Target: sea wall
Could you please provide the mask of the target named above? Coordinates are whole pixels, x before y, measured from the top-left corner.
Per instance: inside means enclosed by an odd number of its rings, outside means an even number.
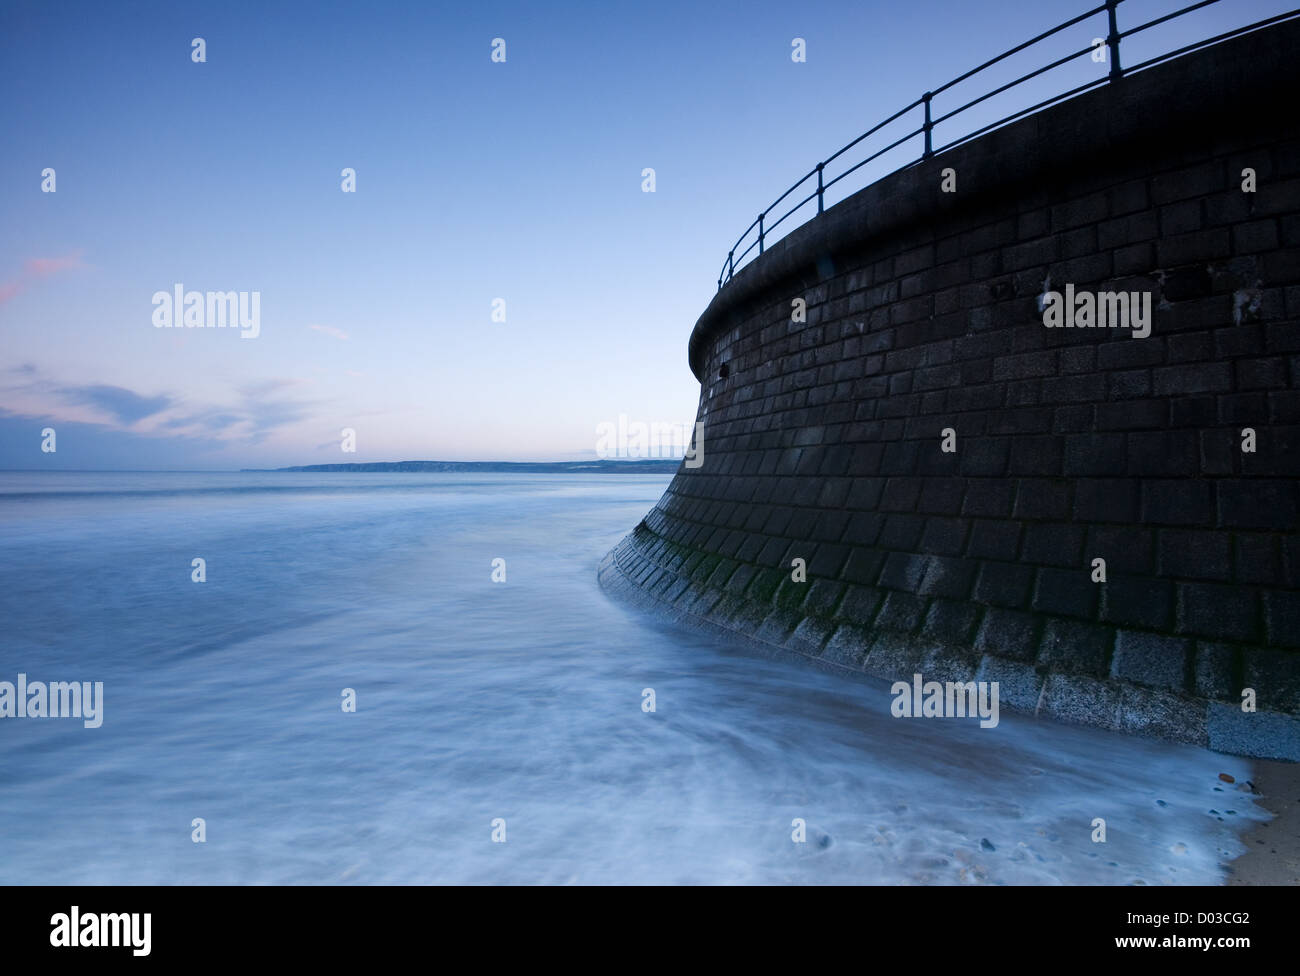
[[[1300,759],[1300,129],[1294,106],[1300,25],[1291,21],[1140,72],[1026,118],[880,181],[807,222],[737,273],[704,311],[690,336],[688,362],[701,384],[702,466],[681,468],[655,508],[601,563],[606,588],[693,624],[740,635],[826,664],[889,679],[998,680],[1003,707],[1250,755]],[[1152,301],[1151,335],[1136,339],[1129,328],[1045,328],[1042,296],[1070,285],[1077,291],[1123,291]],[[942,192],[942,170],[954,170],[957,192]],[[1242,710],[1243,689],[1254,690],[1256,711]]]

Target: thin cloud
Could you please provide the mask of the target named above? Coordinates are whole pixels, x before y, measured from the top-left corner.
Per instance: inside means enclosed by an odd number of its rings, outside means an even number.
[[[346,332],[338,328],[331,326],[316,324],[310,324],[309,329],[329,335],[337,339],[346,341],[349,337]]]
[[[26,261],[21,272],[17,278],[0,284],[0,305],[10,301],[34,282],[63,271],[77,269],[85,267],[81,260],[82,251],[77,251],[60,257],[44,258],[32,258]]]
[[[81,251],[66,256],[53,258],[34,258],[27,261],[24,270],[32,277],[44,277],[65,270],[77,269],[84,267],[81,261]]]
[[[125,388],[107,385],[88,386],[63,388],[59,392],[72,402],[92,406],[115,417],[119,422],[128,425],[163,411],[172,406],[173,400],[166,396],[145,397]]]

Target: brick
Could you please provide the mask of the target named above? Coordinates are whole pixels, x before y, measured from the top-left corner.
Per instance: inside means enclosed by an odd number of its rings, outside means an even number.
[[[1157,217],[1153,211],[1132,214],[1103,222],[1097,226],[1098,244],[1101,248],[1112,249],[1140,242],[1156,240],[1160,235]]]
[[[1051,208],[1051,219],[1053,228],[1060,231],[1086,224],[1096,223],[1106,218],[1110,212],[1106,192],[1098,192],[1056,205]]]
[[[832,578],[838,575],[848,558],[850,550],[847,546],[823,543],[817,546],[812,557],[808,563],[808,571],[810,576],[814,576]]]
[[[914,592],[919,588],[926,569],[926,558],[918,555],[900,552],[891,552],[887,557],[878,584],[887,589]]]
[[[1246,529],[1270,529],[1278,531],[1294,531],[1297,518],[1297,482],[1253,479],[1248,481],[1224,481],[1218,487],[1218,524],[1223,527]]]
[[[1154,368],[1152,372],[1153,389],[1157,396],[1180,396],[1199,393],[1222,393],[1232,390],[1232,369],[1230,364],[1221,362],[1208,362],[1195,364]]]
[[[1144,577],[1110,574],[1106,583],[1101,585],[1102,595],[1100,618],[1106,622],[1151,630],[1167,630],[1172,624],[1174,617],[1174,585],[1169,581]]]
[[[1278,227],[1276,221],[1268,219],[1238,224],[1233,227],[1233,246],[1235,254],[1252,254],[1275,250],[1278,246]]]
[[[1236,653],[1233,646],[1216,642],[1196,641],[1192,677],[1194,693],[1201,697],[1222,700],[1232,698],[1237,690],[1234,676],[1236,668]]]
[[[1056,353],[1052,351],[1039,351],[999,357],[994,360],[993,376],[996,381],[1024,379],[1053,375],[1056,371]]]
[[[1256,640],[1259,635],[1257,597],[1254,591],[1238,587],[1205,583],[1179,583],[1177,587],[1178,599],[1176,631],[1181,634],[1214,639],[1248,642]]]
[[[1238,583],[1269,586],[1277,585],[1282,578],[1282,563],[1279,557],[1276,535],[1270,533],[1234,533],[1233,538],[1233,580]]]
[[[1266,638],[1271,645],[1291,648],[1300,648],[1300,592],[1294,591],[1268,590],[1263,595]],[[1300,707],[1300,697],[1295,704]]]
[[[941,518],[931,518],[926,521],[919,547],[920,552],[942,555],[955,555],[963,552],[968,523],[961,519]]]
[[[1030,566],[1005,562],[986,562],[981,564],[973,595],[977,601],[998,606],[1023,608],[1027,606],[1033,579],[1033,570]]]
[[[863,626],[870,624],[884,599],[882,592],[870,586],[849,585],[834,615],[841,618]]]
[[[1115,335],[1104,340],[1099,346],[1097,352],[1098,368],[1102,370],[1149,366],[1163,362],[1164,354],[1164,345],[1153,336],[1146,339],[1136,340],[1129,335]]]
[[[1184,688],[1192,651],[1192,641],[1185,639],[1123,629],[1119,629],[1116,634],[1111,670],[1112,677],[1142,685],[1177,690]]]
[[[925,601],[909,593],[895,591],[888,593],[874,622],[874,627],[901,632],[913,632],[920,625],[925,606]]]
[[[884,517],[874,512],[859,512],[852,515],[845,532],[843,541],[858,547],[873,545],[878,537],[884,523]]]
[[[1041,613],[1056,614],[1073,617],[1090,618],[1094,616],[1099,598],[1099,584],[1092,583],[1089,572],[1083,569],[1071,571],[1051,569],[1040,569],[1037,574],[1037,580],[1032,602],[1033,609]]]
[[[1012,475],[1057,475],[1061,473],[1064,448],[1063,437],[1049,436],[1022,436],[1014,438],[1011,443],[1011,450],[1007,468],[1008,473]]]
[[[979,612],[978,608],[968,603],[942,599],[935,599],[931,605],[923,623],[921,632],[923,636],[956,644],[967,643],[975,627]]]
[[[797,627],[784,643],[785,648],[811,656],[819,656],[822,648],[830,638],[836,627],[830,622],[816,617],[807,617],[798,623]]]
[[[1142,521],[1155,524],[1202,526],[1212,524],[1214,504],[1212,487],[1209,482],[1198,480],[1161,480],[1146,480],[1141,486],[1142,508]]]
[[[1182,430],[1130,432],[1126,436],[1126,457],[1128,474],[1136,476],[1175,477],[1190,477],[1200,473],[1200,460],[1199,439],[1194,431]]]
[[[1106,375],[1106,393],[1107,399],[1114,400],[1148,396],[1151,391],[1151,378],[1150,371],[1146,369],[1133,369],[1110,373]],[[1118,406],[1113,403],[1108,406]]]
[[[1125,435],[1117,433],[1082,433],[1065,436],[1062,470],[1066,476],[1088,478],[1123,475],[1128,471],[1128,449]]]
[[[1096,408],[1096,426],[1099,431],[1126,430],[1139,430],[1165,427],[1168,420],[1168,403],[1164,400],[1129,400],[1121,403],[1099,403]]]
[[[887,516],[876,544],[887,549],[912,551],[917,547],[925,522],[923,517],[911,515],[898,514]]]
[[[1096,525],[1088,527],[1084,558],[1084,562],[1090,569],[1094,558],[1105,558],[1108,573],[1150,573],[1154,566],[1154,534],[1152,530],[1132,525]]]
[[[1161,239],[1157,244],[1157,260],[1162,267],[1170,267],[1214,260],[1227,257],[1233,253],[1228,229],[1216,228]]]
[[[1063,672],[1079,672],[1097,675],[1103,675],[1107,673],[1114,632],[1109,628],[1081,621],[1049,620],[1045,626],[1037,660],[1041,664]]]
[[[1022,527],[1018,522],[1008,521],[977,520],[972,523],[967,548],[968,555],[978,558],[1010,561],[1016,559]]]
[[[855,583],[866,584],[874,583],[879,577],[885,561],[886,554],[880,550],[858,547],[853,549],[846,563],[840,573],[841,578]]]
[[[1163,206],[1160,210],[1160,235],[1166,237],[1200,230],[1202,225],[1202,214],[1201,199],[1191,199]]]
[[[1114,273],[1123,275],[1142,274],[1150,271],[1155,267],[1154,247],[1153,243],[1140,243],[1114,249],[1112,253]]]
[[[1015,491],[1015,484],[1001,480],[975,479],[968,481],[962,508],[962,515],[975,516],[1004,517],[1011,514]]]
[[[1020,482],[1017,493],[1014,514],[1018,519],[1049,519],[1064,520],[1069,518],[1071,507],[1071,494],[1072,482],[1064,479],[1027,479]]]
[[[1182,333],[1165,338],[1165,359],[1172,365],[1186,363],[1200,363],[1214,358],[1214,346],[1212,334],[1206,333]]]
[[[959,599],[965,598],[970,594],[977,564],[968,560],[952,557],[928,556],[925,574],[917,591],[921,594]]]
[[[1084,526],[1064,523],[1031,523],[1025,526],[1024,539],[1021,550],[1021,560],[1037,565],[1071,567],[1079,565],[1084,537]]]
[[[1256,689],[1258,709],[1282,711],[1293,715],[1300,714],[1300,655],[1290,651],[1259,648],[1245,648],[1242,653],[1242,686]]]
[[[1223,175],[1223,166],[1219,161],[1199,164],[1175,171],[1159,174],[1150,181],[1151,200],[1158,204],[1195,197],[1207,196],[1224,189],[1226,185]]]
[[[1139,483],[1129,479],[1084,478],[1076,482],[1074,496],[1074,519],[1086,522],[1108,522],[1131,523],[1138,519]]]
[[[872,638],[867,629],[851,624],[843,624],[835,630],[822,652],[821,659],[855,670],[863,669]]]
[[[1278,358],[1238,360],[1233,364],[1235,373],[1237,390],[1248,390],[1283,388],[1287,386],[1287,364],[1285,359]],[[1268,416],[1266,399],[1256,408],[1259,412],[1251,419],[1262,423]]]
[[[974,645],[980,652],[1020,661],[1032,661],[1037,656],[1040,621],[1033,614],[994,607],[986,611],[975,639]]]
[[[963,475],[981,477],[1005,475],[1010,449],[1010,442],[1007,438],[985,437],[975,437],[966,439],[964,445],[959,430],[957,449],[960,470]]]
[[[804,601],[807,597],[811,584],[807,582],[795,582],[788,574],[781,582],[777,590],[773,601],[777,607],[788,610],[793,610],[802,607]]]
[[[1193,580],[1227,581],[1231,577],[1232,569],[1229,536],[1223,532],[1196,530],[1163,529],[1158,533],[1157,544],[1158,571],[1161,575]]]

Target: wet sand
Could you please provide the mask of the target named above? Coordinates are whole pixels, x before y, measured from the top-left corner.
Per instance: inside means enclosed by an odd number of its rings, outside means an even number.
[[[1248,851],[1230,864],[1228,885],[1300,885],[1300,764],[1257,760],[1252,779],[1258,804],[1274,814],[1274,819],[1259,824],[1242,837]]]

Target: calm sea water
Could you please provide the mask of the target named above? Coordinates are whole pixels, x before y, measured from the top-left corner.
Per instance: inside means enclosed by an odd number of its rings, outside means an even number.
[[[0,719],[0,883],[1218,883],[1248,821],[1267,815],[1217,775],[1250,776],[1246,760],[1004,714],[996,730],[957,720],[892,719],[887,685],[842,678],[666,626],[606,598],[594,579],[598,560],[655,503],[667,476],[248,474],[0,474],[0,679],[103,681],[104,725],[87,730],[79,720]],[[192,558],[206,559],[207,582],[191,583]],[[1091,842],[1093,818],[1106,818],[1107,843]],[[356,689],[357,713],[341,711],[342,688]],[[807,821],[807,843],[791,842],[793,819]],[[205,819],[207,843],[191,842],[193,819]],[[491,582],[493,559],[506,559],[506,582]],[[657,712],[642,712],[642,689],[655,689]],[[491,840],[496,818],[505,819],[505,844]]]

